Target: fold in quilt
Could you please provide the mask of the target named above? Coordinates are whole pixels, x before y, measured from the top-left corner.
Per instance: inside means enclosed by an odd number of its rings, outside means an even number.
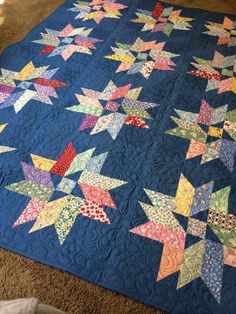
[[[236,17],[174,6],[153,0],[68,0],[51,16],[33,30],[24,40],[6,49],[0,58],[0,246],[46,264],[56,267],[155,307],[174,313],[236,313],[236,168],[235,163],[236,139]]]

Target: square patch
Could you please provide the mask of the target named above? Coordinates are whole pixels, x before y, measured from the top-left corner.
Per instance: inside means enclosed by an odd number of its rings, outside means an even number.
[[[189,218],[188,223],[187,233],[192,235],[197,236],[204,239],[206,236],[206,228],[207,224],[206,223],[193,218]]]
[[[110,102],[107,102],[105,109],[110,111],[117,112],[118,108],[119,110],[120,104],[112,101],[108,101]]]
[[[74,188],[76,184],[76,181],[70,180],[72,179],[63,178],[57,187],[56,190],[69,194],[71,193]]]
[[[208,135],[213,136],[211,137],[215,137],[222,138],[223,133],[223,129],[222,128],[218,128],[216,127],[210,126],[208,131]]]

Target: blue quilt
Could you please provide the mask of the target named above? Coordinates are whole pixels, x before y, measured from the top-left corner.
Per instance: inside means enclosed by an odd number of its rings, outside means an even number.
[[[56,267],[155,307],[174,313],[228,313],[236,313],[236,168],[235,164],[236,140],[236,17],[174,6],[153,0],[68,0],[51,16],[38,26],[23,40],[5,50],[0,60],[0,246],[46,264]]]

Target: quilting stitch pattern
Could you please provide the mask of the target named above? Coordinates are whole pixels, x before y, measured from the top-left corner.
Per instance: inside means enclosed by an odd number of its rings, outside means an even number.
[[[1,195],[0,212],[0,245],[53,266],[58,267],[167,311],[182,313],[200,313],[202,308],[210,313],[233,312],[234,303],[232,284],[235,277],[236,253],[235,240],[236,236],[235,199],[235,123],[235,28],[234,17],[172,6],[154,1],[139,2],[106,0],[76,1],[68,0],[56,13],[31,33],[19,44],[10,48],[0,57],[2,72],[0,79],[0,107],[4,115],[0,116],[0,161],[2,177],[0,191]],[[196,47],[196,41],[203,45]],[[76,105],[74,94],[79,101]],[[196,60],[189,65],[191,58]],[[174,109],[176,114],[170,117]]]

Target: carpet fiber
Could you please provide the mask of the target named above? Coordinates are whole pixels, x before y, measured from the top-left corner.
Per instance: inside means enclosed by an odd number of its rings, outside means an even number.
[[[50,304],[69,313],[152,313],[161,313],[161,312],[131,300],[115,293],[93,285],[63,272],[27,259],[23,257],[1,250],[0,257],[0,280],[5,284],[0,286],[0,299],[10,299],[22,297],[38,297],[42,302]],[[64,2],[57,0],[11,1],[6,0],[0,7],[0,23],[1,21],[0,30],[1,37],[0,50],[24,37],[32,28],[52,12],[57,6]],[[234,0],[221,2],[220,1],[202,1],[165,1],[170,3],[207,9],[221,12],[236,13],[236,5]]]

